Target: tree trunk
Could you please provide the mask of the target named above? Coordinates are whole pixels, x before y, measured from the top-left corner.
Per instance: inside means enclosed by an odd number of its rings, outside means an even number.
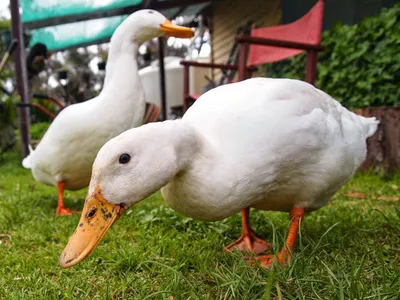
[[[367,107],[369,108],[358,109],[354,111],[357,114],[367,117],[371,117],[373,116],[380,120],[377,132],[367,140],[368,150],[367,158],[361,166],[361,170],[365,171],[371,168],[378,169],[383,169],[389,175],[399,171],[400,169],[400,107]]]

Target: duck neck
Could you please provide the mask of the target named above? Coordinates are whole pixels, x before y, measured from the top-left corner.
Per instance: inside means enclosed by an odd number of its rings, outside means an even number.
[[[106,92],[112,88],[112,92],[116,91],[120,92],[125,91],[129,93],[130,91],[141,87],[141,83],[139,78],[137,61],[136,58],[136,54],[138,50],[138,44],[137,44],[131,40],[125,40],[121,37],[117,36],[117,38],[111,40],[110,48],[106,68],[103,91]]]
[[[204,146],[201,137],[198,133],[195,128],[188,124],[182,119],[176,120],[169,120],[159,123],[162,132],[160,137],[164,137],[166,144],[173,145],[175,152],[176,156],[175,158],[177,170],[183,171],[190,166],[193,161],[200,152]]]
[[[168,121],[174,124],[174,128],[170,137],[172,139],[172,143],[174,144],[177,155],[177,162],[179,170],[183,171],[186,170],[201,153],[204,149],[205,145],[203,140],[195,128],[188,124],[183,120],[179,119],[180,120]]]
[[[158,171],[169,178],[163,178],[163,182],[169,182],[177,174],[190,168],[192,163],[203,150],[203,140],[195,128],[183,120],[179,119],[180,120],[169,120],[161,122],[150,123],[142,126],[135,130],[140,131],[144,140],[150,137],[151,141],[148,146],[147,153],[156,157],[161,157],[159,153],[163,153],[161,161],[158,165]]]
[[[142,26],[141,19],[131,15],[120,24],[111,37],[109,54],[107,64],[103,90],[107,90],[107,88],[111,86],[113,90],[118,92],[138,89],[143,90],[139,77],[136,56],[140,45],[147,40],[157,36],[158,32]]]

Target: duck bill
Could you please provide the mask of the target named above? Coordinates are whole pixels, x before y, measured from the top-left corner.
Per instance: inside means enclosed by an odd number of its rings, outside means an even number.
[[[60,266],[64,268],[68,268],[77,264],[91,254],[91,253],[99,243],[108,230],[112,225],[126,210],[123,206],[109,203],[103,196],[100,187],[97,187],[93,194],[89,196],[85,202],[81,217],[78,225],[75,231],[71,237],[66,247],[60,257],[59,262]]]
[[[171,36],[181,38],[190,38],[194,36],[194,32],[195,31],[190,28],[176,25],[172,24],[169,20],[167,20],[162,24],[160,26],[161,30],[165,33],[166,36]]]

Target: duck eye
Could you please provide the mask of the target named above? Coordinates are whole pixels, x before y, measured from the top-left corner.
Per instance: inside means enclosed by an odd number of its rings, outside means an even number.
[[[123,154],[119,157],[119,163],[121,164],[125,164],[129,162],[131,158],[131,156],[129,154],[125,153]]]
[[[153,14],[154,12],[150,10],[148,12],[149,14]]]

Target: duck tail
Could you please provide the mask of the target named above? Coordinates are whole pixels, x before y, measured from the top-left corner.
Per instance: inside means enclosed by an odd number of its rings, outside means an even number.
[[[362,127],[363,125],[363,131],[366,137],[366,138],[371,137],[375,133],[380,122],[379,120],[374,117],[367,118],[363,117],[361,117]]]
[[[29,150],[30,154],[22,160],[22,166],[27,169],[31,169],[32,165],[31,158],[33,157],[31,156],[34,151],[31,145],[28,145]]]

